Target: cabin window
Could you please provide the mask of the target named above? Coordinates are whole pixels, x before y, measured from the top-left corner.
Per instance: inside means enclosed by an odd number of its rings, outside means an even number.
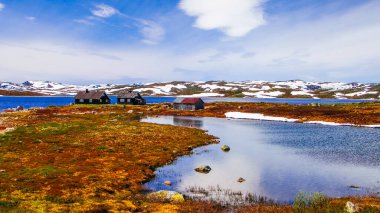
[[[80,99],[80,103],[84,103],[84,99]]]
[[[130,103],[131,101],[131,99],[127,99],[127,102]]]
[[[123,103],[125,102],[125,99],[120,99],[120,102]]]
[[[89,103],[92,103],[93,101],[93,99],[89,99]]]
[[[100,99],[100,103],[102,103],[102,101],[104,100]]]

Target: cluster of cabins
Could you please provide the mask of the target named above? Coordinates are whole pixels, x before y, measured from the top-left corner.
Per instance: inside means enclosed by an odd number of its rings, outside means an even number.
[[[75,97],[75,104],[111,104],[111,100],[109,96],[103,91],[91,91],[87,90],[76,93],[78,94]],[[174,100],[173,105],[174,109],[183,110],[196,110],[204,108],[204,101],[200,98],[178,98]],[[141,105],[145,105],[146,101],[138,92],[132,91],[124,91],[117,96],[117,104]]]

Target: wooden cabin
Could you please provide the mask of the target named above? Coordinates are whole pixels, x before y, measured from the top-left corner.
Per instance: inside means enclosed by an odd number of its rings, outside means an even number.
[[[202,99],[200,98],[178,98],[174,100],[173,105],[174,109],[181,110],[195,110],[204,109],[204,103]]]
[[[146,100],[140,95],[140,93],[133,91],[125,91],[123,92],[117,96],[117,103],[119,104],[123,104],[140,105],[144,105],[146,104]]]
[[[109,104],[111,103],[111,99],[108,96],[104,91],[89,91],[87,88],[86,91],[79,91],[75,97],[75,104]]]

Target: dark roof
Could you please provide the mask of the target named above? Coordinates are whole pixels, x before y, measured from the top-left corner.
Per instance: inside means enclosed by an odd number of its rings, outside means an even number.
[[[104,91],[80,91],[80,93],[79,91],[75,97],[75,99],[100,99],[103,95],[107,96]]]
[[[200,98],[179,98],[175,99],[174,103],[190,104],[195,104],[199,102],[199,101],[203,102],[204,101]]]
[[[116,97],[121,98],[139,98],[141,97],[139,93],[134,91],[125,91],[121,93]]]

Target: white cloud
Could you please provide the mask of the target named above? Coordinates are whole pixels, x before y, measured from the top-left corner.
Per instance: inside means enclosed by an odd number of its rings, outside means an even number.
[[[6,6],[2,3],[0,3],[0,11],[2,11],[5,7]]]
[[[75,42],[66,41],[64,45],[55,45],[60,42],[44,42],[32,42],[7,44],[0,41],[0,57],[8,63],[0,63],[1,76],[2,80],[17,81],[24,81],[30,79],[37,79],[69,82],[74,81],[111,82],[120,81],[126,78],[143,79],[156,80],[154,79],[164,80],[165,76],[170,76],[174,66],[172,64],[177,62],[172,60],[173,56],[165,50],[155,51],[143,51],[138,49],[116,50],[113,48],[98,48],[91,46],[84,47],[75,46]]]
[[[147,44],[151,44],[153,45],[159,43],[163,38],[165,34],[165,30],[158,24],[155,22],[147,20],[140,20],[142,19],[138,20],[141,25],[140,28],[140,32],[143,36],[144,37],[142,41],[143,42]]]
[[[91,11],[93,15],[98,17],[107,18],[112,16],[119,12],[118,11],[118,10],[108,5],[104,4],[97,4],[96,6],[95,4],[95,9],[91,10]]]
[[[262,6],[265,0],[181,0],[178,7],[183,10],[187,14],[191,16],[196,16],[197,18],[194,26],[201,29],[208,30],[218,29],[230,37],[240,37],[245,35],[255,28],[265,24],[264,13]]]
[[[35,21],[36,19],[37,18],[32,16],[29,16],[25,17],[25,19],[31,21]]]
[[[241,57],[241,53],[225,54],[223,60],[217,61],[210,61],[198,65],[186,66],[185,69],[194,70],[220,70],[224,79],[233,78],[237,76],[241,79],[259,79],[276,80],[297,79],[331,81],[359,81],[370,82],[380,78],[380,63],[378,59],[380,55],[380,30],[380,23],[376,20],[380,20],[380,2],[372,0],[372,2],[338,12],[328,13],[313,19],[299,19],[299,17],[306,17],[310,11],[299,11],[280,15],[265,28],[258,29],[255,33],[245,38],[225,43],[219,43],[217,48],[228,47],[232,44],[243,46],[247,52],[255,52],[254,57],[247,59]],[[210,51],[201,61],[212,57],[215,53]],[[229,75],[228,70],[236,70]]]

